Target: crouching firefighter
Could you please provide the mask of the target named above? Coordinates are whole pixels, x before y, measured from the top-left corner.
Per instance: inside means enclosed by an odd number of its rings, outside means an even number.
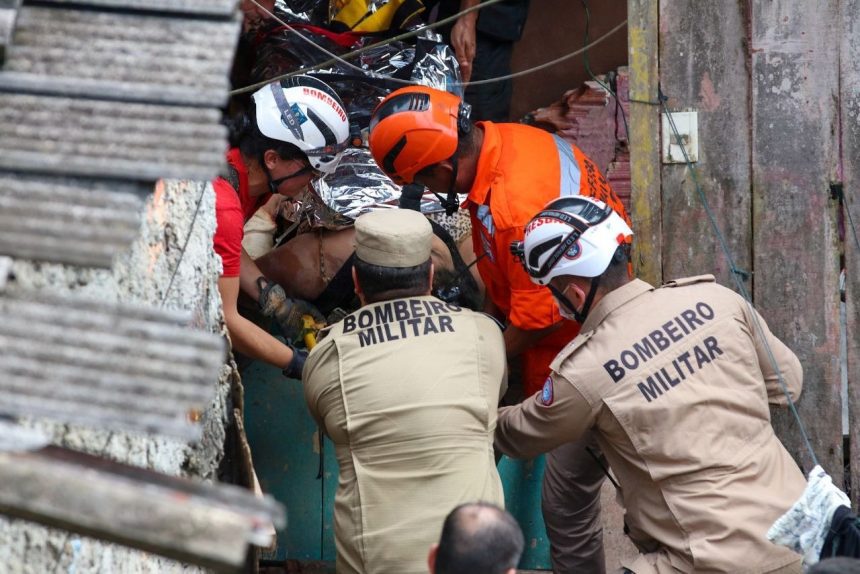
[[[527,225],[523,242],[512,245],[534,282],[548,287],[566,317],[582,322],[581,333],[556,357],[541,394],[519,405],[500,409],[495,446],[509,456],[530,457],[593,431],[619,482],[630,537],[642,553],[625,570],[637,574],[666,574],[680,572],[801,572],[800,556],[765,539],[769,525],[793,504],[805,487],[804,477],[771,428],[769,406],[787,403],[767,355],[770,348],[793,400],[801,393],[802,371],[797,357],[769,331],[763,319],[738,294],[715,283],[712,275],[680,279],[657,288],[628,276],[628,225],[602,202],[581,196],[553,200]]]
[[[305,328],[303,316],[310,315],[317,321],[324,320],[311,305],[303,301],[288,298],[280,286],[268,281],[242,246],[244,223],[276,193],[293,199],[308,191],[310,183],[324,172],[333,172],[346,145],[349,129],[346,111],[337,94],[324,82],[308,76],[297,76],[267,85],[253,94],[252,106],[240,120],[233,135],[234,146],[227,154],[228,174],[214,181],[217,227],[214,239],[214,249],[222,258],[223,271],[218,283],[226,322],[234,350],[282,369],[287,377],[299,378],[307,352],[281,342],[238,313],[237,301],[240,290],[258,301],[264,314],[277,320],[288,341],[299,340]]]
[[[438,539],[447,513],[465,501],[483,500],[501,505],[505,501],[492,447],[498,403],[506,387],[505,349],[501,328],[492,318],[430,296],[434,268],[431,262],[431,225],[422,214],[409,210],[381,210],[365,214],[356,219],[354,282],[362,307],[332,326],[310,354],[303,373],[304,395],[312,416],[334,443],[340,470],[334,513],[338,573],[425,574],[427,548]]]

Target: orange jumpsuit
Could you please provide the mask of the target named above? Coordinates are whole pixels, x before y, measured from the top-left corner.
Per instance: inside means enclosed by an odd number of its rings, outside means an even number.
[[[549,290],[532,282],[520,263],[510,252],[510,242],[523,239],[525,225],[549,202],[558,197],[577,194],[594,197],[610,205],[631,224],[623,206],[593,162],[578,149],[558,136],[539,129],[519,124],[478,122],[485,133],[474,182],[463,205],[471,214],[475,254],[479,254],[478,269],[490,299],[505,315],[513,326],[526,330],[539,330],[563,321]],[[550,372],[549,365],[561,349],[578,334],[578,323],[566,321],[563,327],[543,339],[523,354],[524,385],[527,396],[540,391]]]

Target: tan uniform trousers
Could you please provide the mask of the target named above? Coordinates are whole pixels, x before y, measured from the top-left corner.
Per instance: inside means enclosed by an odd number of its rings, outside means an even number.
[[[542,490],[542,512],[551,546],[552,571],[558,574],[605,574],[605,557],[603,547],[603,532],[600,511],[600,491],[606,475],[595,459],[585,448],[589,448],[606,464],[597,442],[589,432],[582,439],[561,446],[547,453]]]

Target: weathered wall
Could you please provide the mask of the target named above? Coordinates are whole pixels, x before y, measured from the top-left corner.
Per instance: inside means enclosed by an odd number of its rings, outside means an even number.
[[[726,3],[701,3],[690,0],[629,0],[631,98],[656,102],[658,79],[672,111],[698,111],[699,156],[695,172],[738,268],[751,273],[743,282],[774,333],[796,352],[804,367],[805,383],[799,409],[818,457],[837,484],[841,484],[843,461],[839,389],[839,263],[838,202],[831,197],[831,183],[845,177],[848,205],[856,212],[857,142],[857,49],[857,1],[743,0]],[[633,202],[638,270],[653,282],[703,272],[714,273],[720,283],[735,288],[734,280],[685,165],[662,165],[652,152],[660,137],[659,107],[646,103],[631,103]],[[774,425],[783,442],[805,469],[812,465],[793,418],[784,408],[774,412]],[[856,247],[848,248],[849,274],[857,276],[850,268]],[[857,334],[853,334],[852,358],[856,366]],[[851,320],[856,322],[856,309],[849,293]]]
[[[841,3],[842,11],[840,73],[841,159],[840,172],[845,199],[844,207],[846,211],[845,240],[847,284],[846,300],[848,315],[848,400],[850,421],[855,421],[850,427],[851,462],[850,469],[852,488],[852,498],[856,503],[860,489],[860,424],[855,423],[860,419],[860,236],[856,235],[860,232],[860,127],[860,42],[851,40],[860,38],[860,0],[846,0]]]
[[[142,218],[141,235],[130,251],[119,256],[112,270],[99,270],[17,261],[14,266],[14,281],[28,289],[76,294],[102,301],[137,302],[192,311],[194,327],[220,332],[222,327],[217,281],[222,264],[210,247],[214,230],[214,196],[210,184],[170,181],[158,186],[146,205]],[[222,458],[229,399],[231,369],[225,366],[219,381],[213,381],[217,394],[203,418],[204,436],[200,444],[192,445],[171,439],[102,431],[34,421],[29,423],[49,430],[57,444],[168,474],[213,479]],[[114,572],[132,573],[195,572],[200,570],[158,557],[18,520],[0,519],[0,571],[14,573],[68,572],[76,574]]]

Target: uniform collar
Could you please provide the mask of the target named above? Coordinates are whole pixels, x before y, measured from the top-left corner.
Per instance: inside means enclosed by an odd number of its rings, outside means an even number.
[[[501,153],[501,137],[497,127],[493,122],[485,121],[476,123],[483,131],[483,141],[479,154],[475,177],[466,199],[460,207],[466,208],[470,202],[479,205],[485,205],[494,178]]]
[[[582,332],[585,333],[593,330],[612,312],[623,305],[641,295],[654,289],[655,288],[646,282],[639,279],[634,279],[627,284],[604,295],[598,303],[592,309],[582,326]]]

